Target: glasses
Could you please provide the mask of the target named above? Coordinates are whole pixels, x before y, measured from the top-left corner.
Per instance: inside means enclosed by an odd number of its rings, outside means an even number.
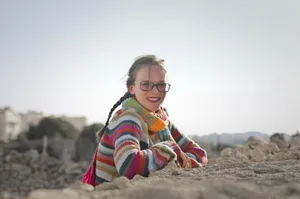
[[[161,92],[165,93],[169,91],[170,90],[170,86],[172,86],[168,83],[162,82],[155,84],[153,82],[147,81],[138,82],[140,83],[140,89],[144,91],[151,91],[153,89],[154,85],[160,93]]]

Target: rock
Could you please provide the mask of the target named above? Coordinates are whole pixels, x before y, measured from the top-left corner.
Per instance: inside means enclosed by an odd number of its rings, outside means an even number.
[[[4,156],[4,148],[0,142],[0,157],[3,158]]]
[[[147,178],[138,174],[134,176],[132,180],[134,180],[132,181],[144,179]]]
[[[61,170],[58,169],[64,165],[64,162],[51,157],[50,156],[42,160],[35,150],[31,150],[22,154],[15,151],[11,151],[8,155],[5,156],[5,160],[0,166],[0,190],[4,190],[11,193],[17,193],[23,197],[33,190],[42,189],[48,189],[65,188],[76,181],[76,180],[81,179],[84,172],[82,168],[83,164],[75,164],[69,165],[68,174],[65,170],[66,166]]]
[[[289,154],[284,152],[280,152],[275,155],[275,160],[279,161],[291,159]]]
[[[0,198],[3,199],[11,199],[12,198],[12,194],[6,191],[2,191],[4,192],[0,192]]]
[[[292,141],[293,143],[297,143],[300,144],[300,134],[298,131],[296,134],[292,136]]]
[[[279,152],[279,148],[278,148],[277,144],[273,143],[269,143],[268,145],[267,143],[267,154],[271,153],[272,154]]]
[[[255,149],[250,151],[251,159],[252,161],[257,162],[261,162],[265,160],[266,159],[264,154],[260,149],[256,148]]]
[[[11,151],[7,156],[6,154],[5,161],[6,162],[12,163],[15,162],[20,162],[18,161],[22,160],[23,156],[22,154],[16,151]]]
[[[116,186],[117,185],[111,182],[107,182],[105,183],[104,183],[95,187],[96,192],[97,191],[102,190],[114,190],[119,188]]]
[[[126,188],[133,187],[133,183],[126,177],[122,176],[121,177],[117,177],[117,178],[113,180],[113,182],[116,186],[117,188],[122,189]]]
[[[293,155],[294,159],[299,160],[300,158],[300,150],[294,150],[296,151],[291,151],[291,152]]]
[[[287,157],[290,159],[299,160],[300,158],[300,151],[296,150],[294,151],[291,150],[287,153]]]
[[[241,153],[237,150],[236,150],[232,153],[234,153],[234,155],[237,159],[242,161],[245,162],[249,163],[250,162],[248,157],[245,157],[247,156]]]
[[[221,157],[231,157],[233,154],[233,149],[231,148],[226,148],[222,150],[221,153]]]
[[[271,154],[267,154],[266,157],[266,161],[275,161],[276,159],[275,155]]]
[[[299,145],[297,144],[298,145],[292,144],[290,148],[291,151],[300,150],[300,143]]]
[[[64,164],[67,166],[63,169],[65,169],[65,173],[68,174],[81,174],[82,172],[82,170],[79,164],[78,163],[70,162],[66,163],[68,164]]]
[[[256,148],[259,149],[262,153],[267,154],[268,154],[269,147],[267,142],[264,141],[256,137],[252,136],[250,136],[246,142],[245,141],[244,146],[248,146],[247,147],[252,150]]]
[[[238,146],[240,147],[236,147],[234,150],[234,151],[239,152],[239,153],[244,155],[248,160],[250,156],[250,152],[249,148],[248,148],[244,146]]]
[[[28,160],[34,161],[38,160],[40,156],[37,150],[31,149],[32,150],[28,150],[28,151],[24,153],[24,157],[30,159]]]
[[[275,143],[278,147],[280,149],[288,148],[288,145],[285,141],[283,136],[277,133],[273,134],[270,138],[270,142],[272,143]]]
[[[81,181],[76,181],[76,182],[69,186],[67,189],[71,189],[84,191],[91,192],[89,191],[93,191],[96,189],[91,185],[82,183]]]
[[[245,147],[245,145],[248,146],[255,148],[255,146],[258,146],[263,144],[266,143],[266,142],[257,137],[253,136],[251,136],[245,141],[244,145]]]
[[[31,168],[26,166],[20,165],[22,164],[13,163],[11,166],[12,170],[16,171],[21,175],[26,176],[31,174],[32,172]]]

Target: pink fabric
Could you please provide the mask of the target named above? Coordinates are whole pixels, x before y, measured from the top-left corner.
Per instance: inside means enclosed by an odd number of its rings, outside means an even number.
[[[96,146],[96,151],[94,152],[94,156],[92,162],[84,175],[82,181],[85,184],[89,184],[95,187],[97,185],[96,182],[95,174],[96,160],[97,152],[97,148]]]

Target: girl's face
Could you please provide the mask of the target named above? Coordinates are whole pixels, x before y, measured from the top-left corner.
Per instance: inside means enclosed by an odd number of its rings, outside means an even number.
[[[150,111],[154,112],[159,109],[165,98],[166,94],[166,88],[168,91],[168,85],[166,82],[166,77],[165,73],[160,67],[156,65],[152,65],[151,67],[149,66],[143,66],[136,72],[135,83],[128,88],[130,93],[134,95],[139,103],[143,106]]]

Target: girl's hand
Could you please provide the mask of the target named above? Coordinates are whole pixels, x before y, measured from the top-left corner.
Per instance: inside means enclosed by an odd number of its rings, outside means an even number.
[[[208,159],[206,157],[202,157],[204,158],[201,158],[201,162],[203,166],[206,166],[208,162]]]
[[[189,168],[190,167],[189,162],[189,158],[185,153],[181,151],[180,156],[178,158],[179,163],[182,168]]]

